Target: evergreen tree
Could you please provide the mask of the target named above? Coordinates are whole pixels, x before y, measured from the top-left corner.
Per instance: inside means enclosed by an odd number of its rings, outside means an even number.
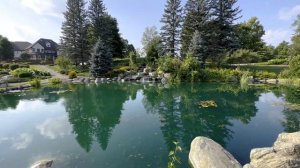
[[[1,36],[0,34],[0,60],[12,60],[14,57],[14,51],[12,43],[6,38]]]
[[[206,51],[205,50],[205,46],[200,34],[199,31],[196,31],[193,36],[193,40],[192,38],[191,44],[189,48],[189,53],[194,57],[200,62],[201,68],[204,68],[207,57]]]
[[[167,4],[166,4],[163,16],[160,22],[164,25],[161,28],[161,35],[164,53],[169,53],[173,56],[175,56],[177,51],[178,51],[180,42],[180,36],[183,18],[182,16],[182,12],[181,1],[179,0],[167,0]]]
[[[237,0],[212,0],[210,4],[211,10],[211,19],[209,27],[210,27],[210,32],[206,34],[208,36],[210,40],[209,42],[211,51],[210,52],[210,57],[211,57],[216,61],[219,67],[222,58],[227,52],[231,52],[239,47],[239,41],[235,32],[236,26],[233,22],[240,18],[239,14],[240,14],[241,10],[237,7],[236,6]]]
[[[92,53],[91,64],[91,73],[93,77],[99,77],[104,75],[112,69],[112,61],[113,63],[111,50],[102,40],[98,40],[98,41],[95,46]]]
[[[188,52],[191,41],[195,32],[198,31],[202,33],[203,34],[205,34],[207,22],[209,18],[209,4],[210,0],[188,0],[186,5],[185,6],[185,14],[186,14],[184,22],[181,36],[181,40],[182,44],[181,53],[183,56]]]
[[[77,65],[80,63],[84,64],[83,63],[89,60],[89,50],[87,34],[87,14],[85,10],[85,4],[84,0],[67,0],[67,10],[64,14],[65,20],[63,23],[62,28],[62,35],[61,39],[62,43],[62,49],[65,54]]]
[[[293,51],[294,53],[292,54],[296,55],[300,54],[300,15],[298,15],[298,16],[294,23],[293,24],[294,27],[296,28],[295,33],[292,38],[292,45]]]
[[[92,46],[94,46],[97,42],[99,38],[102,34],[104,25],[104,15],[107,14],[106,11],[105,4],[104,6],[103,0],[91,0],[90,3],[88,11],[89,23],[89,41]]]

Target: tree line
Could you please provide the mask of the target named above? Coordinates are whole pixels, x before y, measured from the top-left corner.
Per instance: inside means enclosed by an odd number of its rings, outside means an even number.
[[[162,25],[160,33],[153,27],[149,27],[145,30],[142,41],[143,47],[145,54],[149,61],[154,60],[166,55],[183,58],[187,56],[193,56],[200,62],[202,68],[208,60],[219,65],[225,61],[227,63],[240,63],[263,62],[272,59],[287,59],[300,53],[299,48],[300,39],[299,34],[300,30],[298,26],[296,33],[292,39],[292,45],[285,41],[279,44],[276,48],[271,45],[267,45],[262,38],[265,33],[264,27],[260,22],[257,17],[253,17],[246,22],[236,23],[241,17],[241,10],[237,4],[237,0],[188,0],[184,7],[181,6],[181,0],[167,0],[164,12],[161,21]],[[299,17],[293,25],[297,27],[300,21]]]

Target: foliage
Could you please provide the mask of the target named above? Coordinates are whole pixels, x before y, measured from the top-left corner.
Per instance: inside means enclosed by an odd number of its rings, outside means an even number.
[[[173,142],[175,146],[175,149],[169,152],[169,157],[168,168],[176,168],[177,163],[178,164],[181,164],[181,161],[179,157],[177,156],[179,152],[182,152],[182,148],[180,147],[179,142]]]
[[[274,51],[274,56],[275,54],[276,58],[281,59],[286,59],[291,56],[291,49],[289,43],[285,41],[282,42],[276,47]]]
[[[50,80],[49,78],[49,83],[52,85],[58,85],[62,83],[62,80],[59,78],[51,78]]]
[[[181,64],[181,65],[178,72],[177,73],[177,79],[181,81],[188,81],[188,80],[193,82],[194,81],[195,81],[198,75],[198,70],[200,69],[198,61],[193,57],[189,56],[185,58]]]
[[[37,78],[34,79],[29,82],[29,83],[32,87],[36,88],[40,88],[41,86],[41,80]]]
[[[12,60],[14,56],[14,51],[12,43],[5,37],[2,37],[0,34],[0,60]]]
[[[72,64],[70,59],[64,56],[60,56],[55,60],[55,64],[56,64],[58,65],[60,69],[67,70],[71,67]]]
[[[83,0],[67,0],[67,9],[64,13],[65,20],[62,25],[62,29],[61,46],[62,49],[64,54],[74,62],[76,66],[80,64],[81,63],[83,64],[89,60],[89,49],[87,33],[88,23],[87,17],[87,13],[85,10],[85,1]]]
[[[123,52],[123,57],[125,57],[130,56],[128,55],[132,52],[136,53],[136,50],[134,46],[132,45],[134,44],[129,44],[128,40],[122,38],[123,45],[123,49],[122,54]]]
[[[158,39],[160,39],[160,37],[158,33],[157,28],[154,26],[150,27],[146,27],[145,32],[144,30],[143,36],[141,41],[143,46],[143,50],[145,51],[149,50],[150,43],[153,43],[153,40]]]
[[[254,72],[253,76],[260,79],[277,79],[278,75],[275,73],[263,71],[258,71],[260,72]]]
[[[193,36],[189,50],[189,54],[191,54],[191,56],[195,57],[200,63],[201,64],[201,68],[204,68],[207,57],[207,55],[205,53],[205,46],[202,39],[200,34],[199,31],[196,31]]]
[[[292,38],[292,49],[294,50],[295,54],[296,55],[300,54],[300,15],[298,15],[296,20],[294,21],[293,25],[296,29],[294,34]]]
[[[266,65],[284,65],[288,64],[289,60],[288,62],[288,59],[282,59],[278,58],[276,59],[272,59],[267,62]]]
[[[260,59],[260,55],[256,52],[251,51],[246,49],[240,49],[234,52],[227,58],[226,57],[226,62],[231,64],[248,63],[252,63],[259,62],[261,58]]]
[[[112,55],[107,45],[100,40],[99,40],[95,46],[92,54],[91,65],[91,74],[95,77],[103,76],[104,75],[110,71],[111,71],[112,67]]]
[[[10,70],[14,70],[20,67],[19,66],[18,64],[10,64],[9,68]]]
[[[173,57],[169,55],[162,58],[159,58],[158,63],[158,71],[162,71],[166,73],[171,73],[176,74],[178,71],[181,65],[181,61],[177,58],[173,58]]]
[[[20,68],[16,69],[12,71],[11,72],[11,73],[14,77],[25,78],[40,77],[38,76],[42,77],[46,77],[51,76],[49,72],[37,70],[36,69],[24,68]]]
[[[137,56],[135,52],[130,52],[129,55],[129,65],[132,67],[136,66],[137,62]]]
[[[194,36],[193,36],[196,31],[198,31],[201,36],[200,38],[203,39],[207,36],[204,35],[207,33],[205,33],[208,29],[207,24],[209,16],[209,5],[207,0],[188,0],[185,6],[185,11],[186,15],[184,21],[182,30],[181,35],[181,39],[182,45],[181,50],[181,54],[185,57],[189,50],[190,45],[192,40]],[[207,55],[204,52],[203,55]]]
[[[150,41],[148,43],[145,49],[147,62],[150,63],[155,63],[156,61],[159,57],[159,47],[161,43],[161,39],[159,37],[155,37],[157,38],[154,38]]]
[[[236,30],[238,38],[239,38],[240,48],[255,51],[257,52],[258,51],[263,47],[264,43],[262,39],[262,37],[265,33],[263,25],[260,23],[257,17],[252,17],[251,19],[238,25]]]
[[[179,48],[180,39],[181,27],[183,21],[182,12],[181,1],[179,0],[167,0],[167,4],[166,4],[163,16],[161,20],[162,25],[161,29],[161,33],[162,43],[164,53],[170,54],[174,57]]]
[[[219,82],[236,82],[240,81],[241,78],[244,73],[244,72],[238,69],[230,70],[232,69],[212,69],[208,68],[204,70],[199,71],[201,72],[200,73],[199,77],[201,81]]]
[[[289,64],[289,72],[291,77],[298,77],[299,79],[300,75],[300,55],[293,57]]]
[[[77,74],[76,71],[72,70],[68,72],[68,76],[70,80],[71,79],[77,78]]]
[[[22,60],[30,60],[31,56],[30,54],[26,53],[22,53],[20,57]]]

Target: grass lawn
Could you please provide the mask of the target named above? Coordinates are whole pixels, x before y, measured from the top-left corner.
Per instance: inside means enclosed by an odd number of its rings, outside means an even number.
[[[288,68],[288,66],[286,65],[270,65],[254,64],[242,64],[244,65],[239,65],[240,69],[244,70],[255,71],[263,71],[272,72],[278,74],[284,70]],[[238,67],[237,65],[233,65],[230,67]]]

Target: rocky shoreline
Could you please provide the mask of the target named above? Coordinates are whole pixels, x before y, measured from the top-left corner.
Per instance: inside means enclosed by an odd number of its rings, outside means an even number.
[[[250,154],[251,162],[243,166],[243,168],[300,168],[300,132],[295,133],[283,133],[279,135],[273,146],[274,147],[253,149]],[[205,137],[198,137],[193,140],[191,145],[191,149],[189,155],[189,159],[190,163],[193,168],[242,168],[242,165],[227,151],[217,143],[210,139]]]

